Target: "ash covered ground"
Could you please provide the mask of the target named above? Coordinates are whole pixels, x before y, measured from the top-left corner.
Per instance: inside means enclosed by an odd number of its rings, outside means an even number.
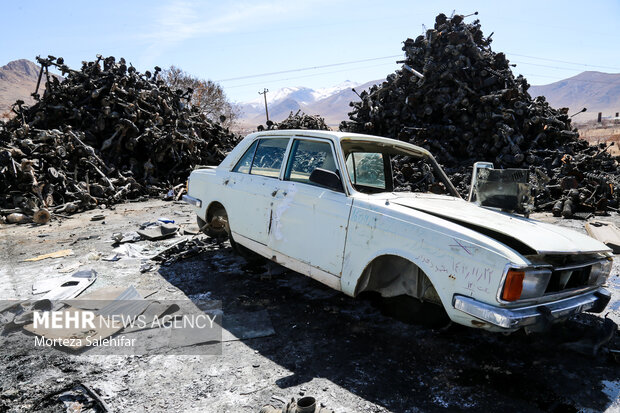
[[[25,355],[14,349],[0,348],[0,411],[66,411],[74,388],[84,384],[97,393],[112,411],[166,411],[257,412],[265,404],[281,405],[280,401],[308,394],[337,412],[517,411],[620,411],[620,365],[606,350],[591,358],[568,350],[562,345],[593,334],[601,325],[602,315],[583,314],[543,334],[517,333],[505,336],[453,325],[436,328],[406,323],[384,315],[373,298],[350,298],[304,276],[273,265],[251,266],[234,254],[228,243],[217,243],[199,235],[203,241],[193,256],[163,265],[155,262],[152,271],[140,272],[142,259],[124,257],[114,263],[100,260],[113,252],[112,233],[135,231],[140,224],[166,216],[187,229],[197,229],[191,208],[183,204],[151,201],[118,205],[114,210],[93,210],[42,226],[26,225],[0,226],[0,299],[29,298],[34,281],[58,276],[61,270],[70,268],[95,269],[100,276],[87,292],[110,286],[127,287],[156,291],[151,299],[208,298],[222,301],[224,316],[249,321],[256,312],[266,313],[275,333],[264,337],[224,342],[221,356],[93,356],[86,352],[76,356],[60,352],[44,355]],[[620,323],[620,263],[616,255],[610,283],[613,294],[608,317]],[[23,262],[27,257],[70,248],[74,255],[35,262]],[[584,221],[560,220],[543,213],[534,217],[583,230]],[[155,250],[172,241],[140,241],[130,245]],[[620,339],[616,336],[606,348],[620,349]],[[101,407],[84,405],[83,411],[101,411]],[[104,221],[90,221],[98,213],[105,216]],[[607,217],[617,223],[619,216]]]

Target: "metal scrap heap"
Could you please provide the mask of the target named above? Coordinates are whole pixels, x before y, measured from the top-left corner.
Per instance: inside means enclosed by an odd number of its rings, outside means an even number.
[[[325,122],[324,118],[318,115],[310,115],[306,114],[299,109],[295,114],[291,111],[288,117],[279,123],[276,123],[269,121],[266,128],[261,125],[258,128],[259,131],[265,130],[282,129],[297,129],[320,130],[330,130],[330,129]]]
[[[440,13],[436,18],[434,27],[415,39],[407,39],[402,49],[405,53],[402,69],[388,76],[385,82],[359,94],[361,101],[351,103],[350,121],[343,121],[340,130],[387,136],[424,147],[433,152],[463,196],[467,193],[472,164],[476,161],[492,161],[496,168],[529,168],[531,177],[537,177],[539,182],[533,195],[538,209],[559,211],[563,216],[570,217],[573,213],[618,210],[620,179],[617,160],[607,153],[604,146],[589,146],[572,127],[567,108],[553,109],[543,97],[532,98],[528,92],[529,84],[523,76],[514,76],[505,54],[491,51],[491,36],[484,37],[478,20],[466,24],[462,15],[447,16]],[[419,177],[410,169],[396,163],[396,183],[402,188],[410,187]]]
[[[104,58],[98,55],[96,61],[84,62],[79,71],[68,68],[61,57],[36,58],[41,66],[39,81],[44,73],[47,79],[43,96],[33,93],[37,103],[28,108],[20,100],[12,107],[16,116],[6,123],[0,122],[0,215],[15,213],[31,216],[41,209],[69,213],[161,193],[184,181],[197,164],[218,164],[239,139],[220,125],[211,121],[188,103],[192,90],[171,90],[159,76],[160,68],[140,74],[122,58],[118,61],[113,57]],[[64,80],[49,74],[49,66],[54,66],[63,73]]]

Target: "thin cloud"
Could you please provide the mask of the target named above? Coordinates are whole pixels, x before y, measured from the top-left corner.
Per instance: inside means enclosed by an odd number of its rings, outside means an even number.
[[[322,0],[307,1],[298,3],[287,0],[267,0],[269,1],[225,3],[218,5],[211,5],[198,1],[177,1],[159,8],[155,12],[155,17],[151,26],[146,33],[140,36],[148,45],[143,56],[143,61],[151,63],[165,51],[185,41],[215,34],[241,32],[265,27],[293,17],[306,16],[307,10],[316,8],[317,4],[326,1]]]

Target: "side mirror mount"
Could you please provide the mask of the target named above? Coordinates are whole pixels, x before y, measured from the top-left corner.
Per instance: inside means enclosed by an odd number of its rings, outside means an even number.
[[[468,202],[476,202],[476,196],[475,189],[477,184],[478,178],[478,171],[481,169],[494,169],[494,164],[489,162],[476,162],[473,166],[472,177],[468,199]]]
[[[504,211],[521,213],[528,217],[533,207],[533,201],[531,195],[531,185],[529,182],[529,170],[512,168],[502,169],[494,169],[492,163],[480,162],[475,162],[473,170],[469,201],[484,207],[499,208]]]
[[[323,186],[336,191],[342,192],[342,183],[339,175],[335,172],[320,168],[315,168],[309,177],[309,181],[318,185]]]

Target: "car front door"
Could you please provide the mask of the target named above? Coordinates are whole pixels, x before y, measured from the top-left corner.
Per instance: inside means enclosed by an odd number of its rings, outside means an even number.
[[[310,182],[309,177],[313,170],[317,168],[327,169],[342,175],[338,168],[332,144],[329,140],[316,138],[293,138],[283,179],[272,198],[273,204],[268,230],[269,234],[269,247],[273,250],[326,272],[339,277],[341,274],[347,226],[352,203],[351,198],[347,197],[343,190],[336,191]]]
[[[233,238],[243,236],[264,245],[268,245],[268,223],[271,212],[274,191],[280,186],[279,176],[290,137],[270,137],[257,140],[249,147],[233,169],[230,178],[226,184],[229,188],[228,216]]]

